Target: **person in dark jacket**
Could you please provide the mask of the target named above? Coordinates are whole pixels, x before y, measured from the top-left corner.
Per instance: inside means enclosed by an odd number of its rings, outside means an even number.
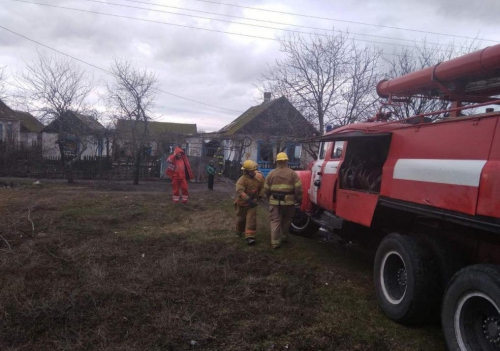
[[[208,175],[208,188],[209,190],[213,190],[214,180],[216,169],[214,165],[214,161],[212,160],[210,160],[208,165],[206,167],[206,171]]]

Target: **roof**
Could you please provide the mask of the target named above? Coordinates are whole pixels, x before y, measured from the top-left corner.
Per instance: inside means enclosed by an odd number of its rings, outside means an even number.
[[[150,133],[155,134],[174,134],[189,135],[197,133],[197,125],[195,124],[174,123],[170,122],[165,122],[150,121],[148,124],[148,129]],[[145,123],[141,121],[137,122],[132,120],[123,120],[118,120],[117,126],[117,130],[125,133],[130,132],[133,128],[135,126],[141,130],[142,130]]]
[[[1,100],[0,101],[0,120],[5,120],[14,121],[19,119],[16,114],[15,111],[10,108]]]
[[[102,124],[97,121],[97,119],[92,116],[80,114],[74,114],[77,118],[85,124],[90,130],[97,131],[103,131],[106,129],[105,128]]]
[[[28,132],[37,133],[41,131],[44,127],[44,126],[41,122],[28,112],[16,111],[7,106],[1,99],[0,101],[0,120],[19,121],[21,125],[21,132]]]
[[[80,114],[69,112],[65,119],[68,118],[63,124],[64,132],[72,133],[76,131],[88,133],[93,134],[99,134],[105,132],[106,128],[100,123],[92,116]],[[51,133],[58,133],[59,129],[59,122],[60,118],[57,118],[48,125],[42,129],[42,132]]]
[[[218,133],[223,137],[232,136],[236,134],[257,134],[273,136],[285,136],[293,138],[303,138],[310,135],[319,134],[314,127],[290,102],[284,95],[282,97],[251,107],[232,122],[223,128]]]
[[[25,132],[37,133],[41,131],[44,127],[44,126],[41,122],[28,112],[16,111],[15,110],[16,115],[20,121],[21,125]]]
[[[280,100],[286,99],[283,95],[281,98],[272,100],[268,102],[265,102],[257,106],[251,107],[247,110],[241,115],[229,124],[222,128],[219,132],[224,134],[225,136],[234,135],[237,131],[257,117],[275,104]]]

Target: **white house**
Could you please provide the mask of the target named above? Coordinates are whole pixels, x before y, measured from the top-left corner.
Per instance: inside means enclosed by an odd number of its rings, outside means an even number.
[[[76,156],[81,153],[80,157],[91,156],[106,156],[110,150],[109,139],[107,137],[106,128],[91,116],[73,113],[71,112],[61,118],[55,119],[41,131],[42,137],[43,156],[48,157],[56,157],[60,156],[60,150],[58,141],[60,132],[62,135],[63,144],[65,154],[69,156]]]

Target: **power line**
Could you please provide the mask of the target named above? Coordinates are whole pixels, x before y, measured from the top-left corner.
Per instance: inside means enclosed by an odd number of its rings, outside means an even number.
[[[68,57],[82,63],[95,68],[104,72],[112,75],[113,73],[103,68],[90,63],[71,55],[56,49],[33,39],[11,30],[1,25],[0,24],[0,28],[5,30],[15,35],[37,44],[41,46]],[[206,103],[198,101],[188,98],[171,93],[163,90],[157,89],[161,92],[178,98],[197,103],[203,105],[238,113],[243,113],[243,111],[239,111],[226,108]]]
[[[213,21],[217,21],[247,26],[270,29],[295,33],[313,35],[317,35],[327,37],[327,35],[318,33],[307,32],[288,29],[284,29],[273,27],[266,26],[247,23],[236,22],[228,20],[219,19],[180,13],[168,11],[154,9],[135,6],[126,5],[109,2],[102,1],[98,0],[79,0],[84,1],[114,6],[128,8],[144,10],[154,12],[164,13],[194,18],[205,19]],[[352,40],[360,41],[377,44],[396,46],[404,47],[413,49],[414,46],[395,43],[382,42],[363,39],[353,37]],[[445,51],[447,50],[438,49],[435,51]],[[354,34],[349,32],[348,32],[345,34]]]
[[[362,22],[353,21],[310,15],[281,11],[257,8],[253,7],[231,4],[213,1],[207,0],[194,0],[196,1],[221,5],[253,10],[267,12],[290,15],[309,18],[317,19],[340,22],[354,24],[377,27],[387,28],[392,29],[409,31],[423,33],[446,36],[465,39],[470,39],[474,40],[478,38],[463,36],[461,36],[445,33],[426,31],[408,28],[391,26],[382,25]],[[482,40],[487,41],[494,42],[498,43],[499,41],[484,39]]]
[[[250,35],[223,31],[198,27],[183,25],[160,21],[145,19],[140,18],[101,12],[74,8],[68,7],[45,4],[41,3],[31,2],[23,0],[10,0],[12,1],[30,4],[62,9],[81,12],[101,15],[128,19],[154,23],[168,25],[193,29],[214,32],[226,34],[237,35],[241,36],[274,41],[279,41],[279,39],[264,37]],[[397,45],[389,43],[366,41],[369,42],[378,44]],[[398,56],[397,54],[389,53],[383,53],[381,55],[388,56],[386,55],[394,56]],[[351,38],[349,39],[356,40],[360,39]]]
[[[77,11],[87,13],[96,14],[114,17],[121,18],[136,20],[161,24],[194,29],[226,34],[242,36],[247,37],[267,40],[278,41],[278,39],[237,33],[197,27],[185,25],[176,24],[167,22],[145,19],[140,18],[114,14],[105,13],[96,11],[86,10],[68,7],[52,5],[48,4],[32,2],[27,1],[23,0],[10,0],[12,1],[25,3],[43,6],[63,9]]]
[[[233,15],[221,14],[212,12],[197,10],[181,7],[168,5],[158,4],[143,1],[133,0],[122,0],[122,1],[149,5],[180,10],[213,15],[225,17],[234,18],[253,21],[273,24],[280,25],[284,25],[294,27],[301,28],[324,31],[335,32],[335,30],[309,26],[287,23],[271,21],[247,17]],[[371,37],[394,40],[405,41],[415,43],[424,43],[424,41],[419,41],[412,39],[406,39],[393,37],[361,33],[349,32],[354,35],[364,36]],[[454,44],[443,44],[432,42],[425,42],[428,44],[433,45],[437,45],[454,47]],[[95,1],[93,0],[82,0],[85,1]],[[175,14],[184,15],[184,14],[175,13]],[[218,19],[209,18],[213,20],[217,20]],[[237,23],[236,21],[231,23]]]

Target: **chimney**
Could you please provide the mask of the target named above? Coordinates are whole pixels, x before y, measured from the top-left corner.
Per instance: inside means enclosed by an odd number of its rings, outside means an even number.
[[[264,92],[264,103],[269,102],[271,99],[271,93],[269,92]]]

